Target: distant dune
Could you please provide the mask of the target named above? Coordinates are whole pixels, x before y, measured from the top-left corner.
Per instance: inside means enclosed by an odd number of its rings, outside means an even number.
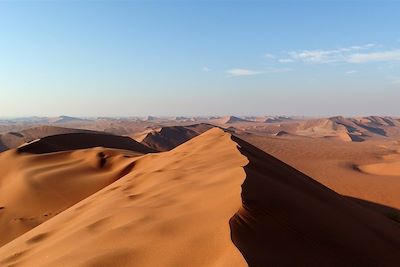
[[[214,126],[207,124],[198,124],[194,125],[182,126],[178,126],[162,127],[161,129],[152,131],[146,134],[141,143],[149,147],[159,151],[165,151],[170,150],[204,132],[214,127]]]
[[[233,116],[217,117],[219,116],[199,117],[184,117],[180,116],[172,117],[159,117],[149,116],[145,118],[132,117],[110,118],[103,117],[87,119],[65,116],[57,117],[33,117],[17,119],[4,120],[0,120],[0,132],[4,136],[0,136],[0,140],[7,148],[14,148],[16,143],[21,144],[44,136],[39,136],[33,139],[16,136],[12,134],[20,134],[24,129],[41,126],[59,126],[104,132],[120,135],[130,136],[138,140],[143,139],[148,132],[166,127],[179,126],[187,126],[195,122],[215,125],[226,128],[233,126],[240,131],[244,131],[249,133],[263,135],[272,135],[280,131],[285,131],[291,134],[305,136],[315,138],[325,138],[348,142],[360,142],[377,139],[391,139],[400,137],[400,119],[395,117],[381,116],[353,117],[348,117],[338,116],[326,118],[291,117],[287,116],[247,116],[241,117]]]
[[[252,121],[248,120],[233,116],[228,116],[220,118],[211,120],[212,123],[219,124],[229,124],[243,122],[250,122]]]
[[[18,154],[14,151],[5,152],[2,157],[26,157],[29,167],[20,169],[10,166],[15,172],[11,177],[26,171],[47,185],[58,186],[45,176],[80,166],[73,183],[91,180],[89,184],[106,183],[101,179],[94,178],[103,169],[105,177],[112,173],[119,179],[0,248],[0,265],[36,266],[280,266],[396,266],[400,261],[400,228],[397,222],[374,211],[373,204],[361,205],[358,200],[343,197],[297,170],[246,142],[215,127],[169,151],[135,157],[122,151],[104,150],[98,148],[40,155]],[[6,203],[0,212],[10,212],[37,204],[14,197],[19,194],[8,189],[2,203]],[[52,190],[31,179],[15,180],[25,183],[14,188],[24,188],[28,185],[45,194],[64,192],[69,187],[63,184]],[[67,173],[59,177],[72,177],[72,173]],[[22,195],[28,198],[31,188]],[[43,165],[34,167],[35,160]],[[70,163],[78,159],[80,163]],[[10,203],[16,203],[14,209]],[[63,160],[68,153],[73,153]]]
[[[98,133],[70,133],[68,134],[64,134],[48,136],[29,143],[19,147],[17,152],[24,153],[34,153],[38,154],[72,150],[96,147],[103,147],[121,149],[129,150],[141,153],[148,153],[156,151],[143,145],[128,137],[125,137],[114,135]]]
[[[52,122],[58,124],[63,124],[81,122],[86,122],[89,120],[74,117],[66,116],[61,116],[57,118]]]
[[[383,175],[394,176],[398,177],[400,174],[400,161],[396,161],[398,162],[392,162],[378,163],[358,166],[358,168],[362,171],[366,173],[372,174]]]
[[[96,133],[91,131],[79,129],[75,129],[44,125],[46,126],[39,126],[22,130],[17,132],[10,132],[0,135],[0,143],[3,143],[3,146],[0,145],[0,152],[8,149],[15,148],[27,142],[38,139],[48,136],[60,134],[75,133]]]

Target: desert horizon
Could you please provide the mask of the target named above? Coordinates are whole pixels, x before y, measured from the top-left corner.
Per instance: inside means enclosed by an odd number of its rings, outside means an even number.
[[[326,267],[349,266],[356,267],[400,267],[400,107],[400,2],[387,0],[350,1],[284,0],[249,1],[243,0],[210,1],[140,0],[116,1],[0,1],[0,267],[250,267],[289,266]]]

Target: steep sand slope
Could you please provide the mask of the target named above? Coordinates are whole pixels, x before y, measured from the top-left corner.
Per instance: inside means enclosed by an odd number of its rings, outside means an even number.
[[[146,145],[149,147],[159,151],[166,151],[171,149],[189,140],[198,135],[195,131],[186,128],[181,126],[175,126],[171,127],[163,127],[158,131],[153,131],[147,134],[145,138],[143,139],[141,143]]]
[[[240,191],[245,175],[243,167],[248,160],[240,154],[235,143],[231,141],[230,135],[218,129],[213,129],[169,152],[147,155],[133,161],[135,165],[131,172],[116,182],[4,246],[0,250],[0,266],[16,265],[21,266],[246,266],[246,262],[231,240],[228,220],[241,206]]]
[[[39,154],[78,149],[82,149],[96,147],[103,147],[121,149],[129,150],[141,153],[148,153],[156,151],[143,145],[128,137],[114,135],[101,133],[71,133],[67,134],[64,134],[48,136],[19,147],[18,150],[20,152],[35,153]]]
[[[366,166],[371,164],[396,162],[400,162],[400,142],[380,140],[360,142],[344,142],[325,139],[303,138],[303,139],[288,137],[282,138],[251,135],[245,135],[241,134],[240,137],[299,170],[321,183],[340,194],[354,197],[396,208],[400,210],[400,172],[395,175],[385,175],[381,172],[368,173],[361,170],[360,166]]]
[[[182,126],[178,126],[162,127],[160,130],[147,133],[145,137],[142,139],[141,143],[149,147],[159,151],[165,151],[170,150],[187,141],[210,129],[214,127],[214,126],[207,124],[198,124],[194,125]]]
[[[0,135],[0,143],[3,143],[3,146],[0,145],[0,152],[9,149],[15,148],[27,142],[37,139],[52,135],[74,133],[94,133],[96,132],[84,130],[68,128],[51,126],[42,126],[34,127],[26,129],[16,132],[10,132]]]
[[[218,129],[214,128],[168,152],[147,155],[132,159],[133,168],[129,173],[117,181],[39,226],[0,248],[0,264],[24,266],[245,266],[244,257],[250,266],[397,266],[400,262],[400,228],[397,223],[332,191],[291,167],[251,145]]]
[[[43,222],[102,188],[114,182],[129,171],[130,157],[142,155],[137,153],[99,148],[38,155],[19,153],[15,150],[6,151],[0,154],[0,208],[0,246],[6,243]]]
[[[302,173],[240,139],[233,137],[234,141],[238,143],[240,152],[248,158],[249,164],[245,166],[246,176],[242,192],[243,206],[237,214],[231,219],[232,235],[233,240],[243,254],[250,266],[398,266],[400,262],[400,228],[399,224],[383,216],[346,199],[308,177]]]

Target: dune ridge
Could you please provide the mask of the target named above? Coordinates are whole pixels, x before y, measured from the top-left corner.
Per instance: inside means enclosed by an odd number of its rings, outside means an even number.
[[[238,144],[241,154],[247,157],[249,164],[244,167],[246,178],[242,188],[243,206],[230,221],[233,241],[240,250],[250,266],[289,266],[295,263],[299,266],[394,266],[400,263],[400,229],[399,224],[378,213],[345,198],[302,173],[241,139],[233,137],[234,141]]]
[[[165,151],[170,150],[197,136],[206,131],[214,127],[214,126],[207,124],[201,123],[203,124],[197,124],[185,126],[177,126],[163,127],[158,130],[152,131],[146,134],[145,135],[140,142],[148,147],[149,147],[158,151]]]
[[[141,153],[147,153],[156,152],[156,151],[128,137],[121,136],[102,133],[86,133],[80,132],[76,133],[61,134],[48,136],[23,145],[18,148],[18,152],[23,153],[33,153],[38,154],[55,152],[98,147],[103,147],[119,149],[129,150]]]
[[[168,152],[147,155],[131,160],[134,166],[130,172],[117,181],[0,248],[0,265],[37,266],[99,266],[103,265],[122,266],[246,266],[245,260],[231,241],[228,220],[241,207],[240,188],[245,176],[242,166],[248,162],[238,151],[235,143],[231,141],[230,135],[218,129],[213,129]]]

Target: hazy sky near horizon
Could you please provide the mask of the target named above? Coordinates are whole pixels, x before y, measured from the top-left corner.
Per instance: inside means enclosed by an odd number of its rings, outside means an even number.
[[[344,115],[400,115],[400,1],[160,1],[21,1],[0,2],[0,116],[56,115],[87,116],[178,115],[313,115],[317,116]]]

